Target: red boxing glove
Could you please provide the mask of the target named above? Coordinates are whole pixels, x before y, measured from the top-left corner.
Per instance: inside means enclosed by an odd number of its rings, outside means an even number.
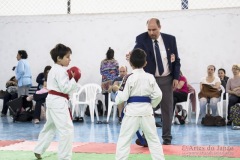
[[[81,77],[81,72],[79,68],[74,66],[75,67],[71,67],[71,68],[67,70],[68,76],[69,74],[69,79],[73,78],[72,77],[72,73],[71,72],[75,73],[74,74],[74,78],[77,83],[78,81]]]

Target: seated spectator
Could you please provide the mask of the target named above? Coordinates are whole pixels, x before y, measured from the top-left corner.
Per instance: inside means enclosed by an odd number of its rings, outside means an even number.
[[[43,88],[43,85],[45,80],[45,76],[49,71],[51,68],[51,66],[47,66],[44,68],[44,72],[40,73],[39,74],[36,79],[36,81],[38,84],[38,90],[39,90]]]
[[[112,86],[109,87],[109,93],[111,93],[111,100],[114,101],[115,101],[116,93],[116,92],[119,88],[119,86],[120,86],[124,76],[127,75],[127,67],[125,66],[121,66],[119,69],[119,77],[115,78],[113,82]],[[119,122],[120,124],[122,120],[121,115],[122,111],[124,107],[124,103],[120,103],[122,104],[117,105],[118,109],[118,116]]]
[[[41,111],[42,107],[45,102],[46,98],[48,94],[48,91],[46,87],[46,81],[45,81],[42,89],[38,91],[34,94],[27,97],[28,102],[29,101],[34,100],[36,102],[34,112],[33,119],[33,123],[37,124],[39,123],[41,119],[40,120]]]
[[[187,79],[183,76],[181,71],[180,70],[179,78],[179,82],[177,88],[174,90],[173,95],[173,99],[174,101],[173,106],[173,110],[174,112],[175,108],[176,103],[181,102],[187,101],[188,91],[188,86]]]
[[[14,75],[10,80],[6,82],[6,89],[7,87],[6,91],[7,91],[4,97],[3,102],[3,106],[1,114],[1,117],[5,117],[7,114],[8,108],[9,108],[7,104],[8,101],[9,103],[9,101],[14,99],[18,97],[17,90],[17,81]]]
[[[209,104],[209,106],[212,111],[212,115],[215,116],[216,116],[217,112],[217,104],[219,101],[220,93],[219,91],[221,83],[220,78],[214,75],[215,69],[216,69],[214,65],[209,65],[207,68],[207,76],[202,78],[200,84],[199,102],[200,104],[200,121],[206,114],[206,106],[208,102]]]
[[[240,103],[240,65],[234,65],[232,66],[233,78],[230,78],[227,83],[226,88],[226,92],[229,93],[229,97],[228,112],[228,124],[231,124],[231,121],[229,119],[230,119],[229,115],[232,105],[233,107],[236,103]]]
[[[221,84],[224,88],[226,91],[226,85],[229,78],[229,77],[226,76],[226,72],[225,69],[221,68],[219,69],[218,70],[218,77],[220,78],[221,82]],[[224,96],[223,98],[225,101],[226,97],[226,93],[224,93]]]
[[[36,93],[32,95],[34,96],[28,96],[29,100],[33,99],[36,103],[35,106],[33,119],[33,123],[38,124],[40,121],[41,110],[43,103],[45,103],[46,98],[48,94],[47,85],[47,77],[48,73],[51,68],[50,66],[46,66],[44,70],[44,82],[42,88],[36,92]]]

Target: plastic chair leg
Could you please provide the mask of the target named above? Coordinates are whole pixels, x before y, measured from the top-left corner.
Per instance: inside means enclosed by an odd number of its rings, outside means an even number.
[[[191,102],[188,106],[188,116],[189,124],[191,121],[192,111],[192,107]]]
[[[198,105],[196,108],[196,125],[198,122],[199,115],[200,113],[200,109]]]
[[[86,108],[86,105],[82,105],[80,109],[80,117],[84,117]]]
[[[116,117],[117,111],[117,105],[113,105],[114,110],[113,111],[113,120],[114,122]]]
[[[95,106],[94,103],[90,103],[92,104],[89,104],[89,108],[90,112],[91,122],[94,123],[94,110]]]
[[[107,121],[108,123],[109,121],[109,120],[112,109],[113,106],[109,104],[108,108]]]
[[[77,104],[77,107],[75,107],[75,117],[79,117],[80,109],[81,109],[79,104],[78,106]],[[72,113],[72,115],[73,115],[73,114]]]
[[[72,117],[74,114],[75,108],[75,104],[72,104],[72,109],[71,107],[72,111]]]
[[[97,119],[98,122],[99,120],[99,118],[98,111],[96,103],[94,106]]]

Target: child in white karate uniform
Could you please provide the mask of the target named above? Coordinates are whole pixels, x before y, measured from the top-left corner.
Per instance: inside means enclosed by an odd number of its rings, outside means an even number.
[[[162,93],[156,82],[155,78],[151,74],[144,72],[143,68],[146,64],[146,54],[143,50],[139,49],[134,49],[130,56],[130,64],[133,69],[132,73],[124,77],[123,81],[116,96],[115,103],[119,104],[127,100],[127,104],[124,110],[124,115],[118,140],[117,145],[116,155],[115,160],[127,160],[130,152],[130,147],[132,139],[136,132],[140,128],[144,133],[147,140],[152,159],[155,160],[165,160],[163,150],[157,132],[153,113],[153,109],[159,104],[162,98]]]
[[[52,49],[50,53],[52,58],[55,63],[52,67],[48,74],[47,87],[48,91],[48,95],[46,99],[46,105],[47,109],[46,114],[46,118],[47,120],[42,130],[39,135],[38,143],[34,150],[36,158],[41,159],[41,154],[43,154],[49,146],[57,131],[59,135],[58,158],[60,160],[71,160],[72,154],[72,146],[74,129],[69,109],[68,94],[74,90],[77,86],[77,81],[79,81],[74,79],[76,78],[69,79],[69,75],[64,67],[68,66],[71,60],[70,58],[71,52],[70,48],[62,44],[57,44],[55,48]],[[74,74],[72,71],[72,75],[74,78]]]

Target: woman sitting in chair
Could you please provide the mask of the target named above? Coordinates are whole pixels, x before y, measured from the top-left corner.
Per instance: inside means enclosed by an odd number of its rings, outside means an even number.
[[[220,78],[214,75],[216,69],[214,65],[209,65],[207,68],[207,76],[202,78],[200,84],[199,102],[200,104],[200,121],[206,114],[206,106],[208,102],[209,104],[209,106],[212,112],[212,116],[216,116],[217,110],[217,104],[219,101],[220,93],[219,91],[221,83]]]
[[[221,68],[219,69],[218,70],[218,77],[220,78],[221,82],[221,84],[224,88],[226,91],[226,85],[229,78],[229,77],[226,76],[226,72],[225,69]],[[226,93],[225,91],[223,99],[225,100],[226,98]]]
[[[33,122],[34,124],[38,124],[39,123],[41,119],[40,119],[42,108],[43,105],[44,107],[43,103],[44,105],[46,98],[48,94],[48,91],[46,87],[46,81],[45,81],[42,89],[38,91],[34,94],[33,95],[29,95],[27,98],[27,101],[31,101],[34,100],[36,102],[34,112],[33,118]]]
[[[174,90],[173,95],[173,99],[174,101],[173,106],[173,110],[174,112],[175,108],[176,103],[181,102],[187,101],[188,92],[188,88],[187,79],[183,76],[181,71],[180,70],[179,81],[177,88]]]
[[[34,124],[38,124],[39,123],[41,119],[40,120],[41,116],[41,112],[43,111],[42,109],[42,105],[43,107],[46,100],[46,98],[48,94],[47,84],[47,80],[48,72],[51,68],[49,68],[49,70],[45,72],[44,73],[44,79],[43,86],[40,90],[36,91],[36,93],[30,96],[29,95],[27,100],[32,101],[30,100],[34,100],[36,102],[34,112],[33,118],[33,122]]]
[[[12,78],[11,76],[11,79],[6,82],[6,89],[7,87],[6,91],[7,91],[4,97],[3,102],[3,106],[1,114],[1,117],[5,117],[7,114],[8,108],[9,108],[7,104],[8,101],[9,103],[9,101],[14,99],[18,97],[17,90],[17,88],[14,89],[16,90],[13,90],[10,88],[14,86],[17,87],[17,81],[14,75]]]
[[[227,83],[226,88],[226,92],[229,93],[229,97],[228,112],[228,124],[231,124],[231,122],[229,119],[230,118],[229,115],[232,105],[233,107],[236,103],[240,103],[240,65],[234,65],[232,66],[233,78],[230,78]]]

